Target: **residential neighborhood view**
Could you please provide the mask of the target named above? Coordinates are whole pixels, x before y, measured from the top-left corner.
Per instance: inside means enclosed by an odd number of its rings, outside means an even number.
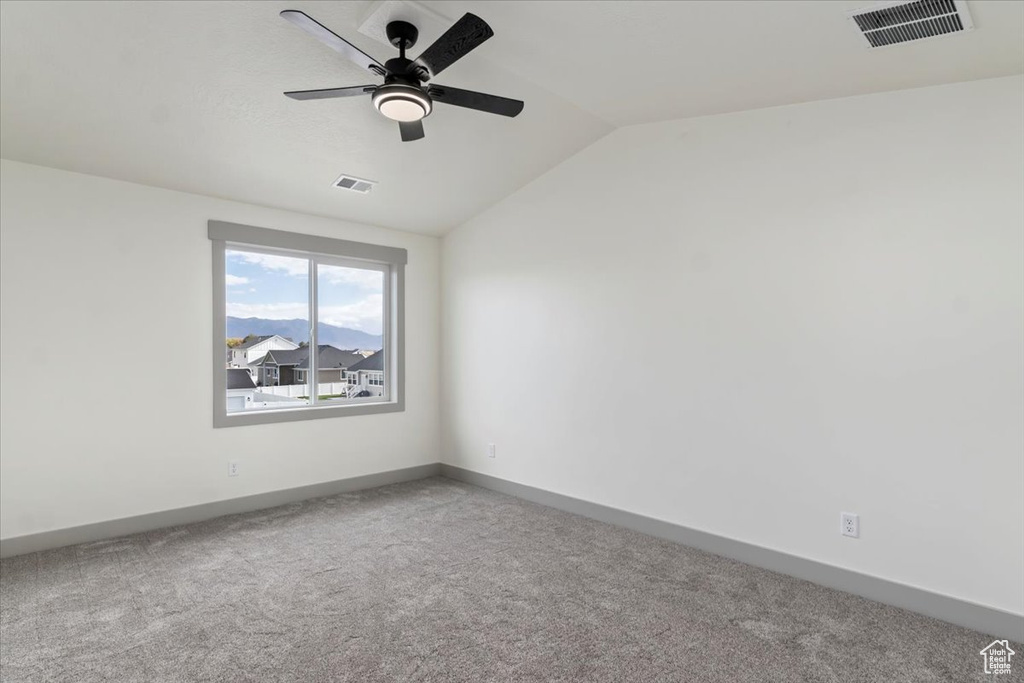
[[[310,346],[305,342],[297,344],[290,339],[277,335],[249,335],[244,338],[227,338],[227,399],[229,412],[258,408],[288,407],[292,405],[308,403],[310,392]],[[384,396],[384,350],[358,349],[340,349],[328,344],[319,344],[317,355],[317,395],[319,400],[345,399]]]
[[[317,345],[315,357],[309,344],[309,260],[247,251],[228,251],[226,259],[226,337],[227,409],[229,413],[258,409],[288,408],[310,403],[313,390],[318,401],[345,401],[385,396],[386,391],[383,333],[383,272],[330,265],[317,266]],[[318,376],[311,377],[311,362],[314,358]]]

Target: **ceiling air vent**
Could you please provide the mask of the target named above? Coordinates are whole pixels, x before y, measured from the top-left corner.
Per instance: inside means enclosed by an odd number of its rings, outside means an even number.
[[[915,0],[909,2],[885,2],[848,13],[872,49],[968,31],[974,28],[965,0]]]
[[[338,188],[365,194],[369,193],[377,181],[366,180],[342,174],[338,179],[334,181],[333,185]]]

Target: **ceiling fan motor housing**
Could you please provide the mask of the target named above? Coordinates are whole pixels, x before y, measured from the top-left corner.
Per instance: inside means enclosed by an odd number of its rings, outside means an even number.
[[[432,110],[432,99],[423,87],[416,71],[414,62],[404,57],[404,45],[403,56],[390,59],[384,64],[388,74],[385,78],[385,83],[374,91],[372,101],[376,109],[385,117],[402,122],[418,121],[430,114]],[[403,25],[414,32],[411,40],[415,41],[415,27],[404,22],[391,22],[388,26],[388,34],[393,43],[399,43],[403,40],[408,40],[408,34],[392,36],[395,25]]]
[[[387,24],[386,29],[386,34],[391,44],[395,47],[401,50],[408,49],[414,46],[418,37],[418,30],[413,24],[403,21],[392,21]]]

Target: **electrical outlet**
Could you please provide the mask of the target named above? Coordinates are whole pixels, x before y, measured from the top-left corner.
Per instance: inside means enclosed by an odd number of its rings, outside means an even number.
[[[490,458],[496,458],[496,447],[494,443],[488,444],[487,451],[487,456]]]
[[[841,515],[841,534],[848,537],[859,538],[859,515],[852,513],[847,513],[843,512]]]
[[[228,469],[228,476],[231,477],[238,476],[239,472],[239,463],[236,461],[230,461]]]

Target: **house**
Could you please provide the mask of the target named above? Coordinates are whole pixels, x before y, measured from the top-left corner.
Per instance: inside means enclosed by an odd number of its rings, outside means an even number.
[[[243,410],[252,403],[255,391],[257,387],[247,368],[230,368],[226,369],[227,377],[227,398],[228,410],[236,411]]]
[[[275,350],[293,350],[299,348],[299,345],[291,340],[275,334],[276,335],[266,335],[253,337],[239,345],[228,349],[228,367],[245,368],[250,366],[257,360],[265,356],[268,351]]]
[[[292,349],[271,350],[249,366],[249,371],[255,379],[258,386],[279,386],[308,383],[309,365],[309,346]],[[346,369],[366,359],[354,351],[339,349],[330,345],[319,345],[318,359],[318,383],[344,382]]]
[[[349,395],[364,396],[383,396],[385,384],[384,379],[384,350],[378,350],[345,370],[345,380],[354,390],[350,389]]]

